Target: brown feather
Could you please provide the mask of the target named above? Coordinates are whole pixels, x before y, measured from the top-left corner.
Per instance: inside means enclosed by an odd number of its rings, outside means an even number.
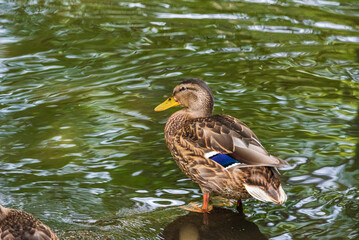
[[[30,214],[19,210],[3,208],[0,204],[0,240],[59,240],[55,234],[49,227],[44,224],[39,220]]]
[[[275,166],[280,167],[288,164],[284,161],[269,154],[259,142],[258,138],[255,135],[248,127],[238,120],[228,115],[216,115],[204,118],[187,120],[184,124],[184,128],[181,132],[182,137],[188,141],[207,152],[209,149],[221,153],[228,154],[240,162],[250,165]],[[243,147],[236,147],[233,139],[236,139],[243,142]],[[195,133],[202,132],[204,134],[200,137]],[[187,130],[191,132],[191,134],[187,134]]]

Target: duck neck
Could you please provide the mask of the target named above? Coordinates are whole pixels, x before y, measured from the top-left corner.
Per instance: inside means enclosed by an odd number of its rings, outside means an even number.
[[[206,106],[195,108],[196,109],[188,108],[183,109],[186,113],[190,119],[201,118],[203,118],[208,117],[212,115],[213,108],[213,104],[211,105]]]
[[[176,134],[177,131],[183,126],[186,121],[191,119],[190,115],[186,112],[186,109],[182,109],[172,114],[168,120],[167,121],[165,127],[165,137],[166,141],[167,141]]]
[[[182,128],[187,120],[191,120],[191,119],[208,117],[212,115],[212,108],[205,108],[198,110],[194,111],[188,108],[184,108],[172,114],[168,120],[167,121],[165,128],[165,138],[167,142],[171,139],[171,137],[175,136],[178,131]]]

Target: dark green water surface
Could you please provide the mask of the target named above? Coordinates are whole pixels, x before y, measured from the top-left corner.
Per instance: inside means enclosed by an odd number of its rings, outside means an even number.
[[[301,239],[359,239],[359,2],[355,0],[257,0],[221,1],[179,0],[122,2],[113,0],[81,0],[65,1],[50,0],[12,1],[0,0],[0,204],[10,208],[21,209],[31,213],[53,228],[61,239],[186,239],[185,234],[203,239],[273,239],[278,240]],[[215,113],[225,113],[239,118],[252,128],[269,152],[288,161],[290,166],[281,170],[284,188],[289,200],[281,206],[250,199],[243,201],[245,219],[231,207],[216,208],[210,215],[209,226],[202,225],[201,215],[187,212],[178,207],[193,202],[202,203],[200,189],[178,169],[164,143],[163,128],[168,116],[179,108],[156,113],[152,109],[164,100],[180,80],[189,77],[201,78],[209,84],[215,96]]]

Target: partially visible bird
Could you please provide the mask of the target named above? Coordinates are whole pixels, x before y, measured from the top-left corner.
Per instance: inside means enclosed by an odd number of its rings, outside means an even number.
[[[30,214],[20,210],[10,209],[0,206],[0,240],[59,240],[55,234],[49,227],[44,224],[39,220]]]
[[[279,173],[277,168],[288,164],[285,161],[270,154],[266,151],[255,134],[243,123],[230,115],[212,115],[214,99],[211,91],[205,82],[197,79],[189,79],[182,82],[175,87],[172,96],[155,108],[155,111],[162,111],[178,105],[185,107],[170,116],[165,127],[165,137],[167,146],[180,169],[190,178],[199,185],[203,194],[203,207],[186,208],[189,210],[199,212],[209,212],[211,208],[208,205],[211,193],[230,199],[236,199],[239,206],[241,199],[247,198],[251,196],[259,200],[282,204],[288,199],[281,185]]]

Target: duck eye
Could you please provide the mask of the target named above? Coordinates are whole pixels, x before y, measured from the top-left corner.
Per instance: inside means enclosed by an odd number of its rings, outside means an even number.
[[[187,88],[183,86],[183,87],[180,88],[179,91],[183,91],[187,89]]]

